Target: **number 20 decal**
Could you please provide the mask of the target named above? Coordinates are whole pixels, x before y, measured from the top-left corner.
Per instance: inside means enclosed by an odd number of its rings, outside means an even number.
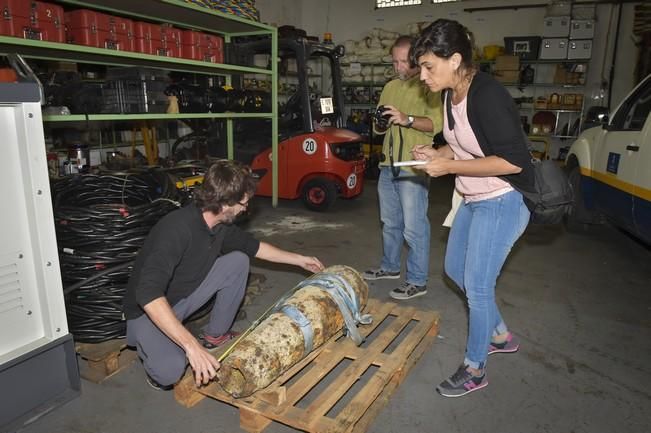
[[[349,175],[347,179],[347,187],[350,189],[354,189],[357,183],[357,178],[356,174],[353,173]]]
[[[306,154],[311,155],[315,154],[317,149],[317,141],[312,138],[308,138],[304,140],[302,145],[303,149],[303,150]]]

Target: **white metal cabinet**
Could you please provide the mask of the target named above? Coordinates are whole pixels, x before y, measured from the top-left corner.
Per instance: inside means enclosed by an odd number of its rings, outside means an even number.
[[[42,123],[39,86],[35,81],[30,81],[25,69],[20,83],[0,83],[0,134],[3,156],[0,160],[0,191],[4,206],[0,215],[0,399],[0,430],[16,428],[46,413],[56,406],[78,395],[80,388],[79,377],[72,337],[68,331],[58,257]]]

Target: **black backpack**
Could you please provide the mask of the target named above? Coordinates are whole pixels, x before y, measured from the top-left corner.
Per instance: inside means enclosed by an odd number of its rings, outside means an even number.
[[[566,173],[560,166],[557,161],[549,160],[541,160],[532,156],[532,164],[534,168],[535,182],[535,192],[531,192],[518,189],[523,195],[526,203],[531,212],[531,222],[535,224],[557,224],[562,222],[563,218],[570,210],[572,206],[574,198],[573,191]]]

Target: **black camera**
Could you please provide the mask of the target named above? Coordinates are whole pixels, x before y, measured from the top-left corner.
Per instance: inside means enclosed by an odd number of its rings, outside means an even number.
[[[390,114],[384,114],[387,109],[384,105],[379,105],[373,115],[374,120],[376,124],[377,129],[382,130],[386,130],[389,125],[389,120],[391,116]]]

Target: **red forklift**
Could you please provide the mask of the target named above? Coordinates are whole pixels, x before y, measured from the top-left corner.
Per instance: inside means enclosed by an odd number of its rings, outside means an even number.
[[[344,110],[339,59],[344,53],[343,46],[336,46],[319,43],[304,37],[279,38],[278,44],[279,64],[279,90],[278,197],[284,199],[301,199],[310,210],[324,211],[331,207],[337,197],[352,198],[362,193],[365,167],[361,136],[344,128]],[[249,119],[236,121],[234,137],[236,159],[249,163],[254,171],[260,178],[257,194],[264,196],[272,196],[271,125],[269,120],[258,120]],[[269,40],[254,40],[232,44],[233,51],[236,55],[236,63],[252,65],[256,60],[271,61]],[[251,85],[249,81],[243,83],[244,90]]]

